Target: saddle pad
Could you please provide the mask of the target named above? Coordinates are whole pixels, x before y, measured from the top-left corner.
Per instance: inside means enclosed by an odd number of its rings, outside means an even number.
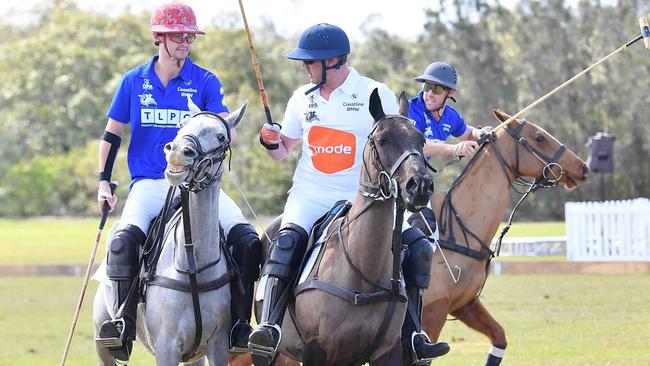
[[[352,203],[348,201],[338,201],[335,205],[333,209],[316,222],[312,231],[310,239],[314,241],[313,245],[308,250],[306,260],[303,260],[303,264],[298,283],[299,284],[305,281],[315,265],[320,253],[324,247],[323,243],[327,237],[330,227],[335,220],[347,213],[352,205]],[[255,296],[257,301],[263,301],[268,275],[265,275],[259,280]],[[319,234],[318,238],[314,237]]]

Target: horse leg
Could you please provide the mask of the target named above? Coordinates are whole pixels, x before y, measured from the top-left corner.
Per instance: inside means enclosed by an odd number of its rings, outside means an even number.
[[[368,363],[371,366],[385,366],[400,365],[402,361],[402,348],[401,341],[397,341],[391,350],[374,360]]]
[[[184,363],[184,366],[204,366],[205,364],[205,357],[203,357],[197,361],[190,363]]]
[[[252,361],[250,353],[244,353],[238,354],[230,353],[229,356],[228,361],[228,365],[231,366],[250,366],[252,365]]]
[[[489,313],[478,298],[476,301],[467,305],[451,314],[455,316],[462,316],[461,321],[469,327],[487,336],[492,344],[492,348],[488,355],[485,366],[496,366],[500,365],[502,359],[507,345],[504,329]]]

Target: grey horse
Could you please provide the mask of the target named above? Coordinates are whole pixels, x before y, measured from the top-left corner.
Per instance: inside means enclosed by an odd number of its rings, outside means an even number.
[[[202,176],[203,189],[190,189],[189,196],[192,241],[194,245],[196,268],[201,268],[212,262],[218,261],[196,275],[197,283],[204,284],[221,277],[229,270],[219,244],[220,240],[218,210],[221,175],[223,171],[223,159],[229,143],[229,132],[237,126],[246,110],[247,103],[224,119],[208,112],[202,112],[194,105],[190,105],[191,118],[184,122],[175,139],[165,146],[167,165],[164,177],[172,187],[183,185],[191,187],[197,176]],[[157,366],[174,366],[184,361],[186,365],[204,366],[206,356],[211,366],[227,365],[230,324],[230,289],[228,282],[217,289],[199,293],[202,329],[197,349],[192,352],[196,334],[195,317],[192,296],[188,293],[160,286],[147,286],[145,302],[138,305],[137,340],[155,357]],[[172,218],[165,231],[164,243],[155,274],[188,284],[188,275],[180,272],[188,270],[188,262],[183,245],[185,241],[183,220]],[[95,296],[93,310],[93,320],[96,334],[101,324],[113,316],[113,292],[107,283],[101,283]],[[104,348],[95,344],[101,365],[116,365],[115,361]],[[222,153],[221,160],[212,160],[207,163],[205,157],[216,151]],[[182,215],[178,211],[175,216]]]

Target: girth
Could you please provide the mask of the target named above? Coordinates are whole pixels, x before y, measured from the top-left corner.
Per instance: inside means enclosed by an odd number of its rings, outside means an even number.
[[[439,239],[438,242],[441,248],[447,249],[481,261],[492,257],[495,253],[491,250],[487,251],[481,251],[473,249],[468,246],[456,244],[454,240],[449,240]]]

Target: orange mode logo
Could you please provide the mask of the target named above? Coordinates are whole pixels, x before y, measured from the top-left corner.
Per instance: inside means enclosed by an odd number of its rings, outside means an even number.
[[[308,137],[309,148],[311,152],[312,162],[315,168],[319,171],[329,174],[335,173],[350,168],[354,165],[355,158],[356,140],[353,134],[330,128],[317,126],[313,126],[310,130]]]

